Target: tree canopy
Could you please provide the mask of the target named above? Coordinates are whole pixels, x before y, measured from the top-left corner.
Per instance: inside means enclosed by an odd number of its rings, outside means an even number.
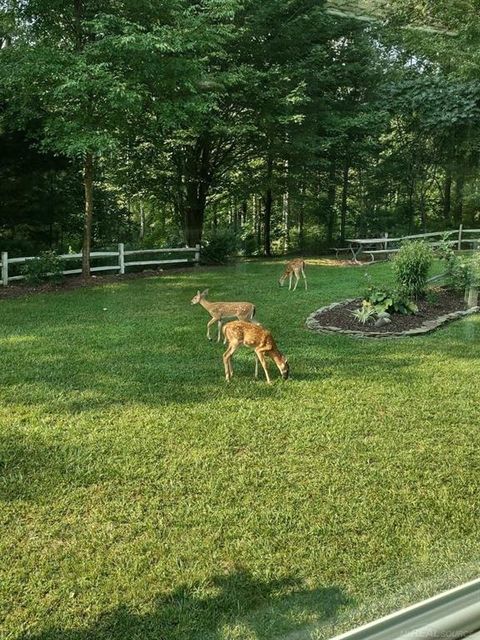
[[[320,0],[152,0],[2,0],[0,7],[0,245],[14,252],[83,247],[87,271],[90,245],[105,246],[120,241],[136,244],[196,244],[228,233],[246,255],[290,251],[313,252],[344,241],[348,236],[447,228],[461,223],[478,224],[479,188],[480,57],[477,43],[480,25],[473,1],[447,3],[411,0],[370,8],[372,18]]]

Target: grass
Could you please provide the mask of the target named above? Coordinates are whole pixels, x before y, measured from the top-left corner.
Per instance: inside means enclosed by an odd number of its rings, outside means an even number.
[[[480,554],[480,515],[478,491],[480,317],[470,317],[426,337],[376,342],[310,333],[303,327],[307,314],[324,304],[356,294],[363,287],[364,269],[312,264],[307,267],[310,290],[291,293],[277,286],[280,264],[263,262],[185,273],[1,302],[0,311],[1,376],[0,397],[0,638],[7,640],[31,637],[40,640],[187,640],[320,639],[475,576]],[[211,299],[246,299],[256,303],[258,319],[271,329],[291,365],[292,379],[283,383],[273,365],[274,385],[253,381],[253,355],[245,349],[235,354],[233,383],[225,384],[221,359],[223,347],[205,340],[207,312],[188,303],[197,289],[209,287]],[[377,281],[389,279],[388,265],[374,265],[368,269]]]

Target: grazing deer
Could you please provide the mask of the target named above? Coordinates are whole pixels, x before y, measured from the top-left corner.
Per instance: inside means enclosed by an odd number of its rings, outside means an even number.
[[[208,288],[202,292],[198,291],[191,301],[191,305],[200,304],[211,315],[211,319],[207,324],[207,338],[211,341],[210,332],[210,326],[216,322],[218,323],[218,336],[217,341],[220,341],[222,321],[223,318],[237,318],[244,321],[248,320],[253,321],[256,309],[252,303],[246,302],[210,302],[205,299],[208,292]]]
[[[302,275],[304,279],[305,288],[307,291],[307,281],[304,269],[305,267],[305,261],[301,258],[299,259],[295,259],[290,261],[286,264],[284,272],[279,280],[279,283],[281,287],[288,276],[289,280],[289,290],[291,290],[292,281],[292,277],[295,276],[296,280],[295,285],[293,289],[295,291],[297,287],[298,283],[300,279],[300,275]]]
[[[266,356],[270,357],[276,364],[284,381],[289,377],[289,366],[288,362],[278,349],[276,344],[270,332],[258,324],[242,321],[233,321],[228,323],[223,327],[223,331],[225,338],[228,343],[228,347],[223,356],[226,380],[230,381],[233,375],[233,370],[231,360],[235,351],[242,345],[253,348],[255,352],[255,378],[258,378],[258,361],[262,365],[266,378],[268,384],[271,384],[266,361]]]

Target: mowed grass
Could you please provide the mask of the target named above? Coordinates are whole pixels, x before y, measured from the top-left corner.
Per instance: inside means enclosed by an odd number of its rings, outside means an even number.
[[[467,318],[424,338],[371,341],[311,333],[303,325],[308,314],[324,304],[360,293],[364,283],[364,268],[330,266],[314,260],[308,265],[309,291],[278,289],[281,263],[260,262],[131,281],[55,294],[46,294],[0,302],[1,379],[0,394],[0,633],[2,640],[34,637],[38,640],[187,640],[321,639],[475,576],[480,555],[479,461],[480,351],[480,317]],[[256,304],[258,320],[270,328],[290,362],[292,379],[283,383],[272,365],[273,386],[253,380],[254,356],[244,348],[234,356],[235,377],[229,385],[223,380],[222,346],[205,340],[206,311],[189,303],[196,290],[208,287],[211,299],[249,300]],[[368,269],[378,283],[389,279],[389,265],[376,265]]]

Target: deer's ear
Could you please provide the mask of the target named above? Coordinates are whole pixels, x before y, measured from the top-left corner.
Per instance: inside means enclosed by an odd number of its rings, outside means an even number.
[[[200,293],[200,290],[197,290],[197,294],[199,297]]]
[[[209,290],[210,289],[205,289],[202,293],[201,295],[204,296],[208,294]]]

